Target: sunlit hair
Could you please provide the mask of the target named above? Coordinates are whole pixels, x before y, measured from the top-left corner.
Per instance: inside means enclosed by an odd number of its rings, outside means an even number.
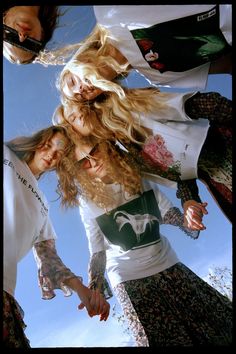
[[[6,52],[3,45],[3,54],[11,63],[22,64],[37,63],[35,62],[40,63],[40,57],[44,58],[43,50],[48,42],[50,41],[53,35],[55,29],[58,25],[59,17],[63,15],[64,14],[60,11],[58,6],[42,5],[41,4],[39,11],[38,17],[42,28],[42,49],[39,54],[40,55],[34,55],[28,60],[23,63],[17,60],[16,61],[12,59],[9,55],[7,51]],[[12,6],[5,6],[3,9],[3,21],[7,12]]]
[[[44,129],[38,131],[30,136],[20,136],[13,139],[5,143],[17,156],[20,160],[24,161],[28,164],[34,157],[36,150],[41,148],[49,141],[53,138],[56,133],[62,133],[67,140],[67,145],[65,151],[65,153],[70,150],[74,146],[68,134],[66,129],[62,126],[51,126]]]
[[[166,108],[166,102],[168,94],[162,93],[156,88],[147,88],[129,89],[125,88],[125,99],[121,100],[113,93],[107,95],[106,99],[102,101],[96,100],[91,104],[94,105],[95,109],[99,111],[99,116],[103,126],[113,132],[118,139],[129,139],[134,142],[139,143],[143,143],[148,135],[147,130],[142,125],[141,117],[147,115],[158,113]]]
[[[62,205],[66,207],[73,207],[79,205],[79,196],[91,200],[98,206],[106,210],[114,206],[113,194],[108,194],[106,189],[107,185],[98,178],[92,178],[85,169],[82,169],[76,161],[75,152],[76,151],[72,150],[66,155],[64,155],[57,167],[57,172],[59,180],[58,187],[62,197]],[[121,185],[123,190],[130,195],[133,195],[141,192],[141,178],[139,166],[135,162],[131,156],[112,142],[108,141],[100,141],[99,146],[99,150],[107,167],[107,173],[114,183],[117,183]],[[83,143],[81,140],[81,147]]]
[[[78,76],[83,83],[89,82],[94,86],[106,92],[110,91],[116,93],[120,99],[124,98],[124,93],[122,87],[113,81],[107,80],[100,74],[100,69],[106,66],[111,67],[117,74],[117,76],[122,75],[126,76],[129,71],[129,63],[119,64],[113,57],[109,55],[110,46],[108,39],[112,38],[104,27],[96,25],[94,30],[84,41],[80,42],[79,48],[73,56],[64,67],[56,81],[56,86],[61,93],[62,102],[67,99],[74,100],[78,100],[73,95],[69,96],[65,94],[64,89],[67,85],[66,79],[69,73]]]
[[[68,101],[68,104],[64,105],[59,105],[53,113],[52,122],[55,125],[67,124],[70,125],[67,117],[73,112],[77,114],[83,115],[84,124],[86,124],[91,131],[90,135],[94,136],[95,138],[106,139],[114,139],[115,135],[112,131],[105,126],[103,124],[100,117],[99,112],[95,107],[89,104],[80,102],[76,103]],[[82,137],[81,133],[78,131],[71,125],[71,129],[78,134],[78,138]]]
[[[104,99],[91,102],[88,101],[83,103],[71,101],[68,100],[64,105],[59,106],[57,110],[54,114],[54,123],[59,124],[65,122],[68,115],[72,110],[83,111],[84,122],[90,127],[92,135],[102,139],[109,139],[113,138],[125,140],[127,139],[139,144],[143,143],[148,135],[147,131],[142,125],[141,120],[141,116],[144,115],[159,113],[166,108],[166,101],[168,97],[168,93],[162,93],[156,88],[148,88],[130,89],[124,88],[125,98],[121,101],[116,94],[112,93],[108,94]],[[94,111],[94,115],[90,113]]]

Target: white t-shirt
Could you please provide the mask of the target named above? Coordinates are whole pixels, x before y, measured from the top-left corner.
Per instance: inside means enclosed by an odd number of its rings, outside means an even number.
[[[146,277],[162,271],[170,267],[179,261],[167,238],[161,235],[158,230],[161,219],[172,206],[172,204],[157,187],[153,191],[148,181],[143,181],[143,190],[147,192],[146,196],[141,198],[137,195],[130,197],[122,193],[120,185],[107,185],[107,193],[112,193],[116,199],[116,204],[110,215],[105,214],[103,209],[98,207],[92,202],[81,199],[80,213],[87,235],[90,254],[106,250],[107,259],[106,268],[109,279],[113,287],[124,281]],[[142,236],[145,230],[145,237]],[[156,209],[156,202],[158,206]]]
[[[206,119],[201,119],[175,123],[177,122],[168,121],[163,123],[150,118],[142,121],[141,124],[146,127],[152,129],[153,136],[148,137],[143,148],[146,154],[150,153],[162,171],[168,172],[168,169],[173,170],[179,175],[181,180],[185,180],[198,178],[198,161],[201,150],[206,138],[209,127],[209,121]]]
[[[140,5],[94,6],[94,12],[98,23],[109,29],[115,39],[110,41],[128,60],[132,67],[148,80],[152,84],[162,86],[189,89],[205,89],[210,63],[214,58],[215,47],[219,53],[223,53],[225,47],[232,42],[232,5],[220,5],[219,10],[212,4],[209,5]],[[215,23],[220,29],[216,36],[215,29],[211,32],[210,28],[215,28]]]
[[[176,183],[165,178],[161,177],[168,169],[175,170],[176,174],[183,180],[198,178],[198,160],[203,145],[206,139],[209,127],[209,123],[208,119],[191,119],[186,113],[184,107],[185,101],[196,93],[169,93],[165,96],[169,98],[165,100],[162,96],[157,94],[156,97],[159,102],[164,104],[163,108],[158,109],[155,113],[134,115],[136,122],[145,127],[151,129],[153,135],[146,140],[143,150],[146,154],[150,154],[153,159],[160,168],[160,173],[154,174],[145,172],[142,176],[156,182],[171,187],[176,188]],[[156,136],[155,140],[152,136]]]
[[[48,205],[44,195],[39,189],[37,180],[26,163],[20,160],[8,147],[4,145],[4,233],[4,290],[14,296],[17,273],[17,264],[28,252],[36,242],[56,238],[55,232],[49,219],[48,212]]]

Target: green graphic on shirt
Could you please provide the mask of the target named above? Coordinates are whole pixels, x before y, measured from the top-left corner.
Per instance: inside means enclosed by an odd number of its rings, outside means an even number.
[[[157,241],[160,237],[159,230],[159,223],[161,216],[153,190],[145,192],[139,197],[114,209],[108,214],[104,214],[96,218],[98,224],[106,238],[113,244],[118,245],[125,251],[135,247],[144,247],[144,246]]]
[[[151,67],[163,73],[167,71],[180,72],[188,70],[201,65],[207,62],[213,61],[230,51],[231,47],[227,42],[220,29],[219,22],[219,5],[209,11],[202,13],[189,16],[166,22],[146,28],[135,29],[130,31],[136,42],[144,58]]]

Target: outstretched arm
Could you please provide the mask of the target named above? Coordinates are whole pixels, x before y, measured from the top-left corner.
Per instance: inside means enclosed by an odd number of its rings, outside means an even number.
[[[54,289],[62,289],[66,297],[72,294],[71,288],[77,293],[82,302],[79,306],[79,309],[86,308],[90,317],[96,315],[100,315],[100,320],[106,320],[109,314],[110,305],[101,294],[97,291],[92,290],[82,284],[82,278],[78,277],[65,266],[57,253],[54,240],[47,240],[36,243],[33,248],[34,255],[38,269],[39,286],[41,287],[43,299],[52,299],[55,295]]]

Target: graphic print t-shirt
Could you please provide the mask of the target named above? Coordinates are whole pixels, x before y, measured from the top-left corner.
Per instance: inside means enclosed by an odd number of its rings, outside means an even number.
[[[104,214],[95,218],[98,224],[103,233],[110,243],[120,246],[125,251],[132,249],[144,247],[153,243],[159,242],[160,238],[159,229],[159,224],[161,221],[161,216],[153,190],[144,192],[141,196],[114,209],[107,214]]]
[[[3,161],[4,169],[4,290],[13,295],[15,290],[16,278],[17,264],[27,253],[32,247],[34,243],[49,239],[55,239],[56,235],[48,216],[48,204],[43,194],[40,190],[36,179],[25,162],[21,161],[7,146],[4,146],[4,157]]]
[[[216,6],[209,11],[203,12],[189,16],[162,23],[145,28],[131,30],[131,33],[137,44],[144,58],[152,69],[156,69],[163,73],[167,71],[182,72],[215,60],[219,57],[230,51],[230,47],[220,29],[219,6]]]
[[[80,214],[85,227],[87,237],[89,246],[90,254],[105,250],[107,255],[107,273],[112,286],[115,286],[121,282],[126,280],[137,279],[155,274],[169,267],[179,261],[169,242],[159,231],[159,226],[162,222],[162,218],[172,205],[168,199],[156,187],[153,191],[149,182],[145,181],[143,185],[145,193],[140,196],[136,195],[129,198],[121,190],[119,185],[111,185],[107,186],[107,193],[113,192],[117,202],[117,207],[113,208],[108,214],[102,209],[98,207],[92,202],[81,200]]]
[[[185,89],[204,89],[206,85],[210,62],[228,52],[232,41],[232,5],[221,5],[217,6],[213,5],[160,5],[94,6],[94,10],[97,22],[105,27],[111,32],[115,39],[110,41],[129,61],[133,68],[146,78],[149,82],[158,86],[164,86]]]

